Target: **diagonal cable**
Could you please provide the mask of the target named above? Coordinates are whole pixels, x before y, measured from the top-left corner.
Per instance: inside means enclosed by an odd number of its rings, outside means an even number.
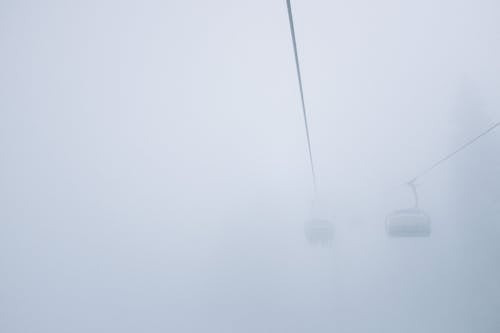
[[[317,190],[315,170],[312,153],[311,147],[311,143],[306,110],[302,80],[296,41],[295,31],[293,18],[290,0],[285,1],[287,4],[288,14],[294,53],[296,68],[299,86],[300,91],[301,103],[306,134],[310,164],[313,184],[314,189],[315,193]]]
[[[408,184],[414,184],[418,179],[423,177],[429,173],[440,165],[453,157],[460,152],[468,147],[500,126],[500,121],[495,123],[484,131],[475,137],[465,143],[457,149],[436,162],[416,176],[409,181],[408,180]]]

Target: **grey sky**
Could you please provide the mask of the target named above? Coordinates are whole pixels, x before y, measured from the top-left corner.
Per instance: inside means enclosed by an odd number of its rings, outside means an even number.
[[[110,1],[1,1],[0,6],[0,329],[1,333],[124,332],[494,332],[500,331],[499,245],[500,228],[499,131],[426,177],[419,188],[423,206],[433,217],[433,235],[428,239],[393,240],[384,235],[384,218],[389,211],[411,205],[411,193],[401,184],[500,118],[500,4],[497,0],[349,1],[292,0],[323,213],[335,225],[335,238],[330,248],[310,248],[304,240],[303,225],[308,218],[312,193],[285,1]]]

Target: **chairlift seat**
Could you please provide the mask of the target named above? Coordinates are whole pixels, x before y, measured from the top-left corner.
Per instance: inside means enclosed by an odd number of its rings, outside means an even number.
[[[406,209],[398,210],[388,216],[386,220],[386,230],[389,236],[396,237],[429,237],[431,232],[431,223],[429,215],[421,209],[415,208]]]
[[[306,223],[305,227],[305,231],[306,237],[309,242],[313,244],[326,244],[330,243],[333,238],[333,232],[334,234],[333,226],[328,220],[322,219],[312,219]]]

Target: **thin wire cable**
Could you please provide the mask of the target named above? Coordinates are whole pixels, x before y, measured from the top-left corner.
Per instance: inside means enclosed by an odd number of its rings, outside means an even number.
[[[296,40],[294,24],[291,6],[290,0],[285,1],[287,4],[288,14],[294,53],[296,68],[299,86],[303,115],[306,134],[311,171],[314,191],[316,194],[317,189],[315,169],[313,159],[308,123],[305,103],[301,72],[300,67]]]
[[[414,184],[418,179],[423,177],[429,173],[443,163],[451,158],[477,141],[491,132],[495,129],[500,126],[500,121],[494,124],[477,136],[467,142],[454,151],[450,153],[426,169],[415,177],[408,181],[408,184]]]

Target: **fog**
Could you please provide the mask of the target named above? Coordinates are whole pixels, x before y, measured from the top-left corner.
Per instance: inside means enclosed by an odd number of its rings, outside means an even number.
[[[405,183],[500,119],[500,2],[494,0],[350,1],[292,0],[318,186],[317,196],[313,192],[285,1],[193,1],[126,1],[1,0],[0,5],[0,333],[159,332],[500,332],[500,129],[495,130],[418,181],[420,205],[432,219],[431,237],[389,237],[384,226],[387,214],[413,205],[412,193]],[[304,234],[314,200],[316,213],[333,224],[334,236],[328,247],[309,244]]]

